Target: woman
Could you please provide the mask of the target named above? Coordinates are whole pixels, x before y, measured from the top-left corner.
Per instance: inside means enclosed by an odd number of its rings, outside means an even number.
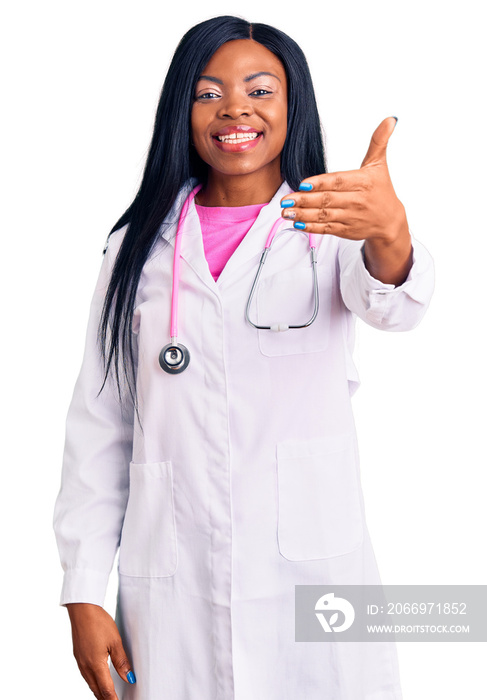
[[[306,60],[298,46],[278,29],[232,17],[221,17],[198,24],[184,36],[174,55],[159,102],[151,147],[139,192],[110,235],[91,310],[84,360],[68,415],[62,487],[56,505],[55,528],[65,574],[61,604],[67,605],[72,625],[75,657],[96,698],[236,700],[323,700],[396,700],[401,697],[394,646],[387,643],[309,644],[294,642],[294,585],[380,583],[365,521],[350,396],[359,382],[352,358],[354,313],[378,329],[407,330],[420,322],[432,292],[432,262],[422,245],[411,239],[403,206],[394,193],[384,154],[396,119],[385,119],[375,132],[361,170],[327,174],[316,104]],[[119,545],[119,592],[116,622],[102,609],[107,581]],[[256,285],[250,294],[266,239],[277,220],[281,225]],[[183,344],[178,339],[177,312]]]

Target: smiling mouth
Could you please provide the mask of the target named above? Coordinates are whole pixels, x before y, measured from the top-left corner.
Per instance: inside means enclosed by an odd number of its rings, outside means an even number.
[[[222,143],[231,143],[236,144],[254,140],[259,136],[260,136],[261,132],[256,132],[254,131],[249,133],[241,132],[237,132],[225,135],[217,135],[213,137],[213,138]]]

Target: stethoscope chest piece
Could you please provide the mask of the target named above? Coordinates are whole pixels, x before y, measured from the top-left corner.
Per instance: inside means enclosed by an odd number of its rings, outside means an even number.
[[[185,370],[189,363],[190,359],[190,354],[188,350],[184,345],[180,344],[169,343],[165,346],[162,349],[159,356],[159,364],[164,371],[170,374],[178,374]]]
[[[188,349],[177,341],[178,333],[178,321],[179,267],[181,252],[181,239],[182,227],[190,203],[202,186],[201,183],[195,187],[187,198],[182,207],[177,228],[174,249],[171,310],[170,334],[171,342],[163,347],[159,355],[159,365],[167,374],[178,374],[184,371],[189,364],[190,356]],[[262,268],[278,229],[284,223],[280,216],[274,223],[268,236],[248,299],[245,314],[246,318],[250,325],[259,330],[284,331],[290,329],[304,329],[313,323],[318,313],[319,301],[315,234],[309,233],[309,244],[311,255],[311,262],[313,278],[314,296],[314,310],[310,319],[304,323],[297,325],[290,325],[286,323],[274,323],[270,325],[257,325],[250,320],[249,311],[260,276]]]

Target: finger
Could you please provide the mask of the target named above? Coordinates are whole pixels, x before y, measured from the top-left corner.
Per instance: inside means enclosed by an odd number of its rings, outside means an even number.
[[[324,173],[307,178],[300,183],[299,192],[334,191],[354,191],[366,189],[368,181],[367,175],[363,171],[359,170],[341,171],[330,173]],[[287,195],[292,198],[294,193]]]
[[[112,664],[121,678],[126,682],[133,685],[136,681],[135,675],[131,667],[131,666],[124,649],[120,637],[111,644],[109,651]]]
[[[322,223],[334,221],[337,222],[345,223],[350,214],[345,209],[331,208],[324,209],[298,208],[294,208],[289,210],[284,209],[281,216],[286,219],[290,219],[295,222],[308,223]]]
[[[359,198],[360,194],[348,192],[338,192],[326,190],[322,191],[305,193],[295,193],[288,195],[281,200],[281,206],[284,210],[292,208],[310,208],[314,209],[325,208],[345,208],[354,204],[360,205],[361,201]]]
[[[322,235],[333,235],[341,238],[345,238],[355,240],[359,240],[363,239],[363,234],[361,235],[359,229],[355,230],[343,222],[333,221],[322,223],[298,222],[293,223],[295,228],[306,233],[312,233]]]
[[[81,674],[96,698],[103,700],[118,700],[110,674],[107,665],[105,665],[105,669],[102,666],[98,667],[90,667],[79,664]],[[108,676],[104,672],[105,670]]]
[[[368,150],[364,159],[361,164],[361,168],[372,163],[381,162],[386,162],[386,151],[389,139],[395,128],[397,121],[397,117],[388,117],[381,122],[374,132],[371,139]]]
[[[91,672],[91,668],[85,671],[80,667],[80,671],[82,676],[88,685],[90,689],[96,698],[100,697],[100,691],[95,675]]]
[[[96,685],[96,691],[92,689],[95,694],[95,696],[101,700],[118,700],[113,681],[107,664],[103,664],[92,668],[91,671],[93,675],[92,676]]]

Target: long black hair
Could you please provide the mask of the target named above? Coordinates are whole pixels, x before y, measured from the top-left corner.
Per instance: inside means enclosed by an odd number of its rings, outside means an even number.
[[[261,44],[277,56],[284,66],[288,84],[288,114],[287,135],[281,156],[281,175],[295,191],[304,178],[327,172],[322,132],[311,77],[305,56],[296,42],[279,30],[266,24],[252,24],[238,17],[220,16],[197,24],[185,34],[178,45],[167,73],[158,104],[153,133],[140,187],[132,203],[113,227],[110,234],[128,224],[114,265],[106,295],[99,328],[99,339],[105,371],[104,386],[112,366],[120,398],[122,380],[135,403],[135,364],[132,340],[132,317],[138,285],[143,267],[183,184],[192,177],[206,183],[208,167],[200,158],[191,142],[191,113],[196,83],[210,59],[220,46],[231,40],[251,39]]]

